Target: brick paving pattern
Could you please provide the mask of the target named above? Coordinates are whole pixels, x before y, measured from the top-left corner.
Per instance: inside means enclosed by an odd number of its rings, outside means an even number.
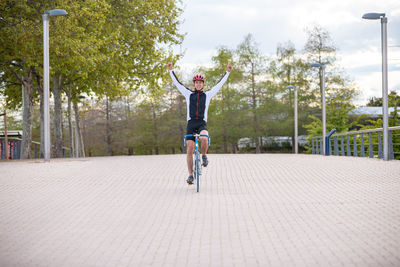
[[[220,155],[210,154],[210,166],[202,170],[200,193],[196,193],[196,187],[186,185],[185,155],[141,156],[51,160],[50,164],[37,161],[0,162],[0,266],[234,266],[400,266],[400,162],[361,158],[308,155],[263,154],[259,155]]]

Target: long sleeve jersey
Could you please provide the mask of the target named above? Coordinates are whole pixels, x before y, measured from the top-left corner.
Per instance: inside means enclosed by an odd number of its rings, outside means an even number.
[[[172,80],[174,84],[178,89],[185,97],[187,106],[187,120],[196,119],[207,121],[207,115],[210,102],[211,98],[216,95],[217,92],[221,89],[223,85],[229,77],[229,72],[226,72],[219,82],[215,85],[212,89],[205,92],[201,91],[193,91],[183,85],[178,79],[175,74],[173,70],[169,71]]]

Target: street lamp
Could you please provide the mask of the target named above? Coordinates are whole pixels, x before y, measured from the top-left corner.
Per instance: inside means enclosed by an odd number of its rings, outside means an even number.
[[[323,155],[325,155],[326,149],[326,139],[325,141],[326,135],[326,112],[325,93],[325,66],[324,64],[314,63],[310,65],[312,67],[316,67],[321,68],[322,74],[322,129],[323,141],[323,145],[322,149],[323,151]]]
[[[388,89],[387,56],[387,17],[385,17],[385,13],[368,13],[364,14],[362,18],[372,20],[381,19],[381,38],[382,60],[382,103],[383,125],[383,148],[384,160],[387,161],[389,160],[388,132]]]
[[[295,148],[295,154],[298,154],[298,102],[297,87],[295,86],[290,85],[285,87],[289,89],[294,89],[294,140],[293,145]]]
[[[43,58],[44,64],[43,62],[43,67],[44,75],[43,73],[44,83],[44,159],[47,163],[50,159],[50,124],[49,101],[49,17],[54,16],[60,16],[67,15],[67,11],[60,9],[53,9],[55,10],[45,11],[42,16],[43,20],[43,51],[44,56]]]

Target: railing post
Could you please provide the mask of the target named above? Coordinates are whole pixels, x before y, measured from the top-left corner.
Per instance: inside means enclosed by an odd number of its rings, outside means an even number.
[[[360,147],[361,145],[360,149],[361,149],[360,155],[361,157],[365,157],[365,152],[364,141],[364,137],[362,132],[361,135],[361,140]]]
[[[8,159],[13,159],[13,140],[8,139]]]
[[[338,140],[337,136],[334,136],[334,153],[337,157],[339,153],[338,152]]]
[[[356,134],[354,134],[353,139],[353,156],[356,157],[358,156],[357,147],[357,143]]]
[[[316,154],[319,154],[319,142],[317,137],[315,141],[316,143]]]
[[[345,152],[344,139],[342,134],[341,139],[341,155],[344,156],[345,156]]]
[[[8,159],[13,159],[13,140],[8,139]]]
[[[382,146],[381,133],[382,132],[378,132],[378,156],[381,160],[383,157]]]
[[[327,136],[326,134],[325,141],[326,146],[325,149],[325,155],[327,156],[332,154],[332,152],[330,138],[334,133],[336,130],[337,129],[332,129],[328,134]]]
[[[16,141],[15,140],[11,142],[13,143],[12,147],[12,159],[17,159],[16,156]]]
[[[325,136],[325,147],[326,145],[325,150],[325,156],[332,154],[330,152],[330,140],[328,136]]]
[[[389,145],[389,159],[392,160],[394,159],[394,156],[393,143],[391,131],[389,129],[388,133]]]
[[[35,142],[34,147],[34,156],[36,160],[37,158],[37,145]]]
[[[23,141],[19,140],[18,147],[18,159],[21,159],[21,152],[22,146],[22,142]]]
[[[323,155],[323,142],[324,144],[323,140],[323,136],[320,141],[320,155]]]
[[[367,133],[369,134],[369,158],[373,158],[374,157],[373,152],[373,145],[372,132]]]
[[[314,143],[314,138],[312,138],[312,154],[315,154]]]
[[[347,156],[351,156],[350,140],[349,134],[347,134]]]
[[[5,152],[4,145],[5,141],[3,139],[0,143],[1,147],[1,160],[4,160],[5,158]]]
[[[19,145],[20,141],[18,140],[16,140],[16,145],[15,143],[16,148],[15,155],[16,159],[20,159],[19,154]]]

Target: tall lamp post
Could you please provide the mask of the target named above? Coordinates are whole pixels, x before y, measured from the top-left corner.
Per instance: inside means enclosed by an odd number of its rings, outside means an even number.
[[[322,148],[323,152],[323,155],[326,155],[326,111],[325,91],[325,65],[323,64],[318,63],[314,63],[309,66],[314,67],[316,67],[321,68],[322,76],[322,126],[323,144]]]
[[[374,20],[381,19],[381,38],[382,60],[382,103],[383,125],[383,148],[384,160],[387,161],[389,160],[389,156],[388,133],[388,83],[387,48],[387,17],[385,17],[385,13],[367,13],[362,16],[363,20],[364,19]]]
[[[295,86],[290,85],[285,88],[292,89],[294,89],[294,140],[293,145],[295,149],[295,154],[298,154],[298,96],[297,87]]]
[[[59,9],[53,9],[55,10],[45,11],[42,16],[43,20],[43,51],[44,59],[43,67],[44,75],[43,73],[44,81],[44,159],[47,163],[50,159],[50,124],[49,101],[49,17],[54,16],[61,16],[69,14],[65,10]]]

